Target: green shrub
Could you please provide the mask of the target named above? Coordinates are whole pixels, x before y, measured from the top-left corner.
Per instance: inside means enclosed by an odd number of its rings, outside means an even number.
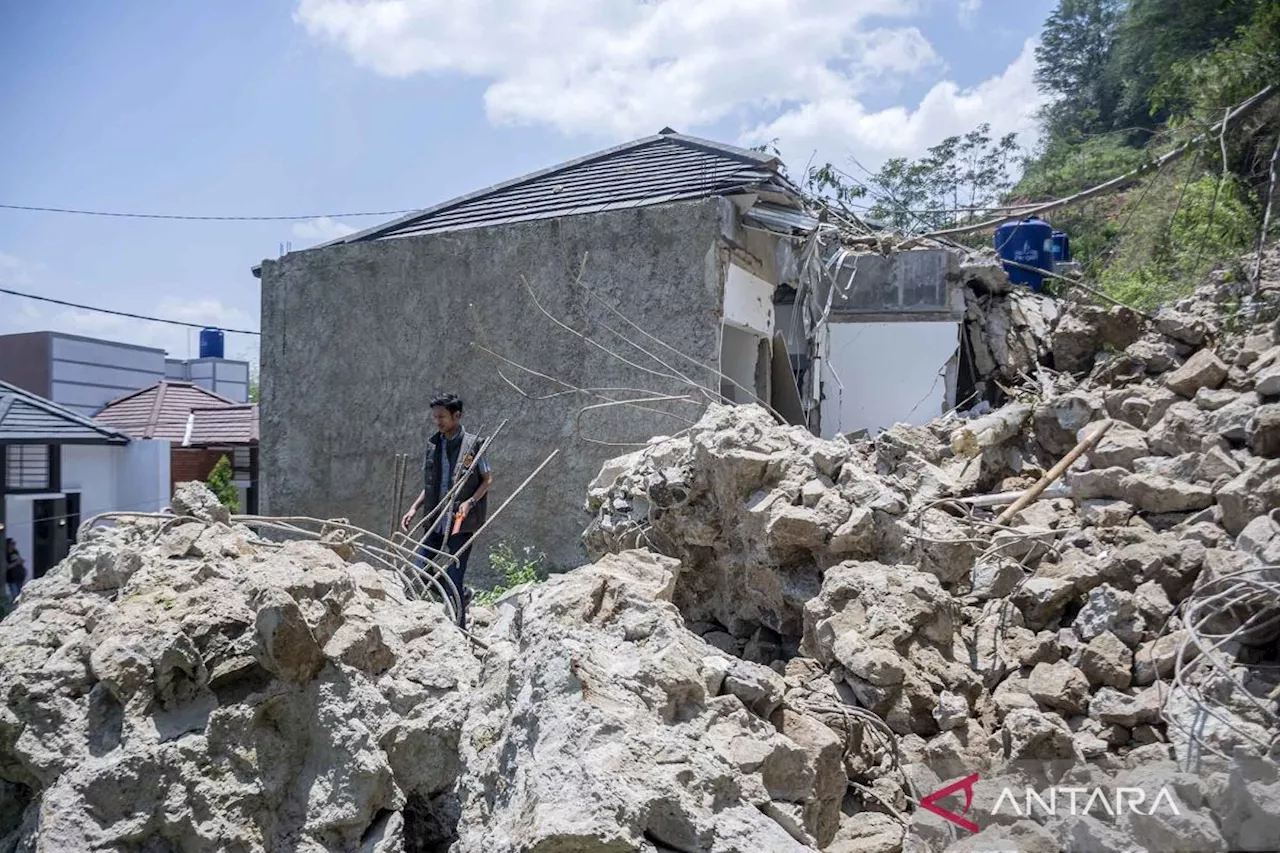
[[[240,509],[237,489],[233,481],[234,475],[232,465],[228,457],[223,455],[215,465],[208,476],[206,484],[222,504],[232,513],[238,513]]]
[[[1118,234],[1115,249],[1101,273],[1102,289],[1115,298],[1146,311],[1187,296],[1211,269],[1248,249],[1256,234],[1257,225],[1244,188],[1234,177],[1225,180],[1215,195],[1220,177],[1205,173],[1182,186],[1173,180],[1152,178],[1160,181],[1141,203],[1130,193],[1133,210],[1124,212],[1129,224]]]
[[[1117,133],[1080,141],[1058,140],[1049,143],[1035,160],[1028,163],[1021,179],[1010,194],[1011,198],[1042,200],[1064,197],[1101,183],[1138,167],[1151,156],[1147,151],[1126,145],[1123,137]]]
[[[522,585],[545,580],[549,572],[545,556],[528,545],[518,551],[507,542],[501,541],[489,553],[490,565],[503,575],[503,580],[489,590],[476,592],[475,601],[480,604],[491,604],[508,591]]]

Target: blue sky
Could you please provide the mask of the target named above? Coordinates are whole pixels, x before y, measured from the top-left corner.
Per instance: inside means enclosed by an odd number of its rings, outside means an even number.
[[[1053,5],[1047,0],[484,0],[462,4],[440,0],[223,0],[211,2],[60,0],[56,3],[0,3],[0,203],[132,212],[203,215],[301,215],[417,208],[671,125],[680,131],[747,145],[776,137],[797,172],[810,157],[843,162],[851,153],[871,166],[892,155],[913,153],[987,119],[998,129],[1029,132],[1038,97],[1030,80],[1030,44]],[[295,250],[378,218],[345,218],[338,222],[170,222],[0,210],[0,285],[115,309],[242,328],[258,328],[258,285],[248,268],[289,241]],[[69,310],[0,294],[0,333],[49,328],[158,346],[185,357],[190,336],[180,329]],[[229,335],[228,355],[256,357],[255,339]]]

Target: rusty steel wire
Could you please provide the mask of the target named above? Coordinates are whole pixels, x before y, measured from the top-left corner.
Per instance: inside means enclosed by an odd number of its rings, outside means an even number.
[[[542,400],[573,393],[580,393],[585,396],[609,403],[615,403],[662,416],[671,417],[690,425],[696,422],[677,414],[626,400],[616,400],[616,393],[632,393],[642,396],[650,396],[656,393],[650,388],[594,388],[578,386],[520,363],[498,352],[489,345],[487,332],[474,305],[469,308],[480,339],[471,343],[472,348],[484,353],[502,363],[535,377],[552,383],[566,390],[546,395],[536,395],[524,390],[498,368],[496,372],[503,381],[520,395],[531,400]],[[687,395],[670,395],[672,400],[687,402]]]
[[[323,520],[304,516],[284,517],[233,515],[230,523],[257,529],[270,529],[296,538],[313,540],[334,548],[349,548],[372,565],[395,577],[406,598],[418,600],[429,598],[433,589],[451,619],[456,622],[458,594],[442,567],[430,560],[424,561],[424,569],[418,569],[416,552],[405,548],[371,532],[341,520]],[[169,527],[180,522],[206,523],[198,518],[171,514],[117,511],[99,514],[85,521],[80,529],[82,534],[103,522],[127,519],[149,519],[159,522],[152,538],[153,543]],[[334,531],[347,534],[340,538],[333,536]]]
[[[751,397],[782,422],[786,421],[751,389],[747,388],[734,379],[722,373],[713,366],[682,351],[644,329],[594,291],[582,282],[589,253],[584,253],[581,268],[573,283],[590,298],[645,338],[696,367],[708,372],[718,380],[728,382]],[[677,370],[650,350],[642,346],[605,323],[602,327],[677,376],[687,384],[696,388],[708,398],[718,397],[703,386]]]
[[[1232,757],[1213,743],[1204,733],[1212,720],[1236,735],[1241,745],[1251,745],[1264,757],[1280,763],[1280,710],[1276,705],[1280,689],[1274,689],[1265,697],[1258,697],[1246,682],[1249,675],[1263,669],[1277,670],[1276,665],[1253,664],[1240,660],[1240,651],[1246,647],[1274,646],[1280,634],[1280,566],[1257,566],[1221,575],[1199,583],[1180,607],[1181,629],[1186,632],[1176,648],[1173,674],[1165,690],[1162,716],[1169,727],[1182,733],[1193,748],[1188,757],[1194,760],[1204,751],[1226,758]],[[1194,721],[1188,725],[1174,706],[1177,698],[1189,702],[1195,708]],[[1241,724],[1251,722],[1243,713],[1263,722],[1252,729]],[[1172,619],[1165,626],[1166,633],[1178,624]]]
[[[557,317],[540,302],[530,282],[522,275],[521,280],[530,299],[541,314],[560,329],[619,362],[647,374],[691,389],[691,393],[702,396],[705,402],[714,402],[723,399],[718,393],[680,371],[654,352],[606,323],[599,324],[604,329],[665,370],[656,370],[639,363],[608,347]],[[584,253],[578,272],[572,283],[640,334],[700,368],[712,377],[735,386],[747,394],[781,424],[788,423],[768,402],[712,365],[685,354],[645,330],[582,283],[589,254]],[[520,364],[498,353],[491,347],[474,306],[470,306],[473,319],[482,340],[471,345],[509,365],[572,390],[587,392],[583,389]],[[609,403],[628,404],[599,394],[591,394]],[[508,378],[500,373],[502,379],[525,396],[530,398]],[[645,395],[658,395],[658,390],[635,389]],[[645,409],[662,415],[675,416],[660,410]],[[592,443],[609,445],[611,443],[597,440]]]

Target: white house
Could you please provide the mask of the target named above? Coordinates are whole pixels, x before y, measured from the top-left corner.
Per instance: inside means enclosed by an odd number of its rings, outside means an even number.
[[[0,380],[0,520],[3,536],[14,540],[28,567],[28,579],[41,575],[64,558],[82,521],[103,512],[121,510],[156,512],[170,502],[169,442],[164,440],[131,440],[126,434]]]

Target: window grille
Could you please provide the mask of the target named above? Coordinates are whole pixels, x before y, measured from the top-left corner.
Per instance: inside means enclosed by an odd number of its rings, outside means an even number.
[[[7,490],[30,490],[49,489],[51,485],[50,448],[46,445],[7,445],[6,452],[5,485]]]

